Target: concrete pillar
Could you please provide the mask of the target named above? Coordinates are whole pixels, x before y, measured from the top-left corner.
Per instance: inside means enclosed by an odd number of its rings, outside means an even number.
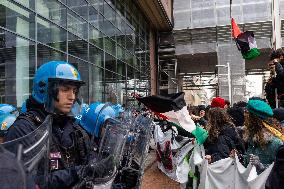
[[[151,95],[156,95],[157,93],[157,65],[156,61],[155,40],[155,35],[153,31],[154,30],[150,30],[149,42],[150,50],[150,72],[151,80],[150,78],[151,91]]]
[[[232,101],[231,104],[245,99],[245,61],[242,57],[240,51],[238,51],[236,45],[233,43],[221,43],[223,44],[218,44],[217,48],[218,62],[219,68],[218,66],[219,84],[219,96],[229,100],[229,82],[232,82],[231,83],[231,97]],[[230,76],[231,76],[229,81],[228,83],[228,75],[227,63],[229,63],[230,67]]]

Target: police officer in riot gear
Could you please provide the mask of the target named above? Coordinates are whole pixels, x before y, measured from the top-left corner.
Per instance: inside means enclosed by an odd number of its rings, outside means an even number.
[[[0,104],[0,143],[3,143],[4,138],[7,133],[8,130],[11,125],[12,125],[19,113],[17,109],[13,106],[8,104]]]
[[[90,149],[89,142],[89,138],[86,132],[79,126],[75,124],[76,111],[81,110],[77,107],[79,106],[78,95],[79,89],[84,83],[81,79],[80,75],[76,69],[70,63],[59,61],[51,61],[41,66],[36,73],[33,82],[32,94],[26,102],[26,109],[28,110],[20,115],[9,129],[7,134],[6,141],[9,141],[26,135],[33,131],[45,120],[46,116],[51,114],[53,118],[52,129],[52,135],[50,144],[49,165],[48,188],[70,188],[78,182],[80,176],[86,169],[85,165],[88,165],[88,156]],[[41,185],[40,179],[36,180],[37,184]],[[41,186],[42,188],[47,186]]]

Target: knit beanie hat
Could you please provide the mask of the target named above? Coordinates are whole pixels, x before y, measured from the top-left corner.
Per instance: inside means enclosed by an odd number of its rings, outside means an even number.
[[[225,108],[223,107],[227,104],[225,104],[225,99],[224,99],[220,97],[215,97],[217,98],[213,98],[211,104],[211,108],[219,107],[220,108]]]
[[[265,119],[269,117],[271,117],[273,116],[273,112],[270,106],[265,102],[261,100],[249,100],[247,106],[247,110],[251,113],[255,115],[260,118]]]

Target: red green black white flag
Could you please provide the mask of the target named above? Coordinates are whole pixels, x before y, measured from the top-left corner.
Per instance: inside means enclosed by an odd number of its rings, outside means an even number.
[[[251,60],[259,56],[260,55],[260,51],[257,48],[256,42],[255,40],[253,31],[249,31],[241,32],[240,28],[238,26],[233,18],[231,19],[232,31],[232,36],[235,40],[239,51],[241,51],[243,58],[247,60]]]
[[[205,141],[208,135],[208,132],[201,127],[197,126],[196,125],[189,114],[184,98],[184,92],[180,92],[180,93],[169,94],[168,96],[158,96],[154,95],[140,98],[138,96],[137,100],[142,103],[148,108],[153,111],[159,113],[159,115],[168,121],[173,123],[179,126],[185,130],[193,134],[195,137],[198,143],[201,144]]]

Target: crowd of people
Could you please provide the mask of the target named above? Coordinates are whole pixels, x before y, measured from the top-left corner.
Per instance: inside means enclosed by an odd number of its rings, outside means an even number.
[[[228,157],[234,157],[237,153],[243,165],[247,166],[250,163],[255,166],[258,173],[262,172],[275,161],[274,167],[266,183],[266,188],[282,188],[284,183],[283,170],[283,163],[284,119],[284,68],[284,53],[282,49],[278,49],[271,54],[269,63],[270,77],[265,87],[265,98],[255,97],[250,98],[247,102],[243,101],[235,103],[231,106],[229,102],[220,97],[213,98],[211,104],[206,107],[202,105],[188,107],[189,113],[195,123],[200,125],[208,131],[208,137],[204,144],[206,156],[209,164]]]

